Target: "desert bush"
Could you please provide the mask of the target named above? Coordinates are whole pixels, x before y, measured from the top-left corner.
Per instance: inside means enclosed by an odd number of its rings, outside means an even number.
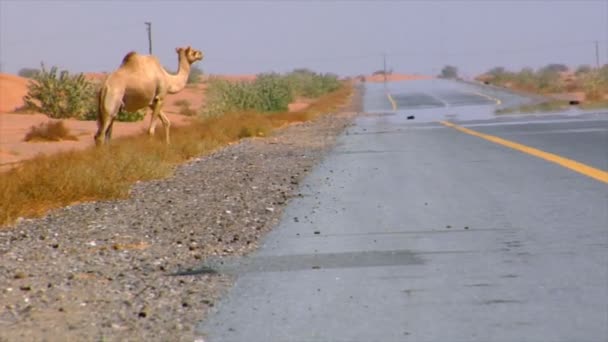
[[[33,77],[40,73],[40,70],[35,68],[23,68],[18,71],[18,75],[25,78],[35,78]]]
[[[212,79],[209,83],[207,93],[208,99],[206,108],[203,114],[206,116],[211,116],[220,115],[228,112],[245,111],[272,112],[287,111],[289,103],[293,100],[293,92],[288,81],[285,77],[278,74],[269,73],[257,75],[255,82],[231,82],[219,79]]]
[[[179,99],[174,102],[174,106],[175,105],[180,107],[179,113],[183,115],[189,116],[193,116],[197,114],[196,110],[192,109],[190,101],[189,101],[185,99]]]
[[[565,84],[560,76],[560,72],[568,68],[560,64],[551,64],[536,70],[529,68],[524,68],[517,72],[511,72],[506,70],[502,67],[496,67],[488,71],[486,74],[489,77],[489,81],[493,84],[525,91],[543,93],[559,92],[565,90],[567,85]]]
[[[82,73],[75,75],[70,75],[66,69],[58,73],[58,68],[54,66],[48,71],[42,63],[40,72],[33,75],[33,80],[28,83],[28,94],[24,97],[24,101],[26,108],[44,113],[53,118],[80,118],[87,115],[91,110],[92,99],[95,97],[95,90],[93,84],[87,80]]]
[[[200,68],[196,66],[192,66],[187,80],[187,84],[192,84],[199,83],[203,74],[203,70]]]
[[[319,74],[307,69],[296,69],[288,74],[287,78],[294,93],[294,96],[301,96],[309,98],[317,98],[323,95],[338,89],[341,84],[336,75],[332,74]]]
[[[306,69],[296,69],[292,72],[287,74],[270,73],[258,74],[254,82],[233,82],[217,79],[210,79],[207,91],[207,107],[203,112],[203,116],[212,116],[228,112],[243,111],[253,111],[265,113],[287,111],[290,103],[298,96],[316,99],[323,95],[330,93],[339,89],[342,85],[337,76],[332,74],[319,74]]]
[[[592,69],[585,73],[578,76],[581,78],[582,90],[585,94],[587,100],[595,101],[600,100],[608,93],[608,65],[604,65],[602,68],[596,69]]]
[[[592,70],[591,66],[587,65],[581,65],[576,69],[575,74],[578,76],[591,72]]]
[[[287,78],[278,74],[273,73],[259,74],[253,83],[251,83],[256,101],[253,109],[260,112],[274,112],[287,111],[289,103],[293,101],[293,91]]]
[[[30,142],[37,141],[50,141],[73,140],[78,140],[74,135],[70,134],[68,128],[64,125],[63,121],[50,121],[48,122],[42,123],[36,126],[32,126],[29,131],[25,136],[24,141]]]
[[[458,71],[457,67],[451,65],[447,65],[442,68],[441,72],[438,77],[440,78],[451,79],[457,79],[458,77]]]
[[[122,110],[117,114],[116,121],[123,122],[135,122],[140,121],[144,119],[147,111],[146,109],[141,109],[135,112],[129,112]],[[97,104],[97,97],[96,95],[90,105],[90,109],[82,116],[78,119],[89,121],[93,121],[97,120],[98,111]]]
[[[144,119],[146,114],[146,110],[142,109],[134,112],[130,112],[126,111],[123,110],[118,113],[116,120],[120,122],[135,122],[140,121]]]
[[[173,102],[173,104],[177,106],[189,106],[192,104],[186,99],[180,99]]]

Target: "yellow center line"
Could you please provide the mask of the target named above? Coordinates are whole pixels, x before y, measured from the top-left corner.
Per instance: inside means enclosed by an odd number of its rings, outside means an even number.
[[[387,97],[390,102],[392,106],[393,111],[396,111],[397,110],[397,106],[396,102],[393,98],[390,93],[387,92]]]
[[[484,97],[495,102],[496,102],[497,105],[499,105],[503,102],[499,99],[480,92],[472,91],[470,92],[472,93],[479,96]]]
[[[505,146],[516,150],[545,160],[556,164],[597,180],[608,184],[608,172],[587,165],[579,162],[562,157],[558,155],[547,152],[531,147],[504,139],[494,136],[482,133],[445,121],[440,121],[441,124],[453,128],[462,132],[468,134]]]

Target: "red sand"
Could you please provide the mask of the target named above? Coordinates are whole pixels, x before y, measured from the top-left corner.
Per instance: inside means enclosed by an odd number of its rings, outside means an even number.
[[[0,74],[0,113],[7,112],[11,112],[18,108],[23,106],[23,97],[27,92],[28,79],[16,75],[6,74]]]

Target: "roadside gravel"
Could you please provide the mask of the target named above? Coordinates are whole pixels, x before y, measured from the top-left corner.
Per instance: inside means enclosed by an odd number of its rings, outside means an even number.
[[[244,255],[255,249],[260,238],[277,224],[289,199],[298,195],[298,183],[334,144],[336,136],[351,122],[360,106],[356,99],[348,108],[342,108],[340,113],[324,115],[313,121],[289,126],[264,139],[247,139],[180,166],[169,179],[135,184],[127,200],[84,203],[56,210],[41,219],[24,219],[11,227],[0,230],[0,341],[194,341],[194,327],[232,283],[230,276],[216,274],[172,275],[201,265],[207,257]]]

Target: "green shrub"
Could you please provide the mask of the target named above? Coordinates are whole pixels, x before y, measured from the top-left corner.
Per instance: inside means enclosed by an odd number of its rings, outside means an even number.
[[[40,72],[33,75],[33,80],[28,83],[28,94],[24,97],[24,101],[26,108],[46,114],[53,118],[81,118],[87,115],[91,110],[91,106],[92,100],[95,96],[95,90],[93,84],[87,80],[82,73],[75,75],[70,75],[67,70],[62,70],[58,75],[58,68],[54,66],[48,72],[42,63]]]
[[[216,116],[227,112],[252,111],[263,113],[288,111],[288,104],[292,102],[296,96],[311,98],[316,98],[339,89],[342,85],[335,74],[318,74],[306,69],[297,69],[288,74],[268,73],[259,74],[253,82],[233,82],[217,79],[213,79],[209,81],[207,92],[207,107],[203,112],[203,116]]]
[[[289,103],[293,101],[293,92],[288,79],[278,74],[272,73],[258,75],[252,84],[254,97],[255,99],[253,108],[243,108],[246,109],[252,109],[261,112],[274,112],[287,111]]]
[[[146,110],[142,109],[134,112],[120,111],[117,116],[116,120],[120,122],[135,122],[140,121],[144,119],[146,114]]]
[[[525,91],[545,93],[558,92],[563,91],[566,87],[560,76],[560,72],[564,70],[564,66],[560,64],[550,64],[546,66],[535,71],[530,68],[524,68],[517,72],[511,72],[506,70],[502,67],[495,67],[486,73],[489,77],[489,82],[493,84]]]
[[[293,100],[293,96],[289,81],[285,77],[278,74],[270,73],[268,74],[259,74],[253,82],[230,82],[225,80],[215,79],[209,82],[207,93],[208,98],[207,107],[204,113],[207,116],[214,116],[229,112],[243,111],[274,112],[287,111],[289,103]]]
[[[608,94],[608,65],[604,65],[602,68],[596,69],[592,69],[585,73],[579,76],[581,79],[582,89],[585,94],[587,100],[595,101],[603,99],[604,95]]]
[[[192,66],[187,80],[187,84],[192,84],[199,83],[201,80],[202,75],[203,77],[203,70],[196,66]]]
[[[337,76],[332,74],[318,74],[307,69],[296,69],[287,76],[295,96],[301,96],[309,98],[317,98],[323,95],[336,90],[341,86]]]
[[[135,122],[140,121],[144,119],[146,114],[146,109],[142,109],[135,112],[129,112],[122,110],[119,112],[116,118],[116,121],[123,122]],[[91,101],[90,107],[86,114],[78,118],[82,120],[92,121],[97,120],[97,115],[98,111],[97,104],[97,95],[94,96],[94,101]]]
[[[23,68],[18,71],[18,75],[25,78],[34,78],[40,71],[39,69],[31,68]]]

